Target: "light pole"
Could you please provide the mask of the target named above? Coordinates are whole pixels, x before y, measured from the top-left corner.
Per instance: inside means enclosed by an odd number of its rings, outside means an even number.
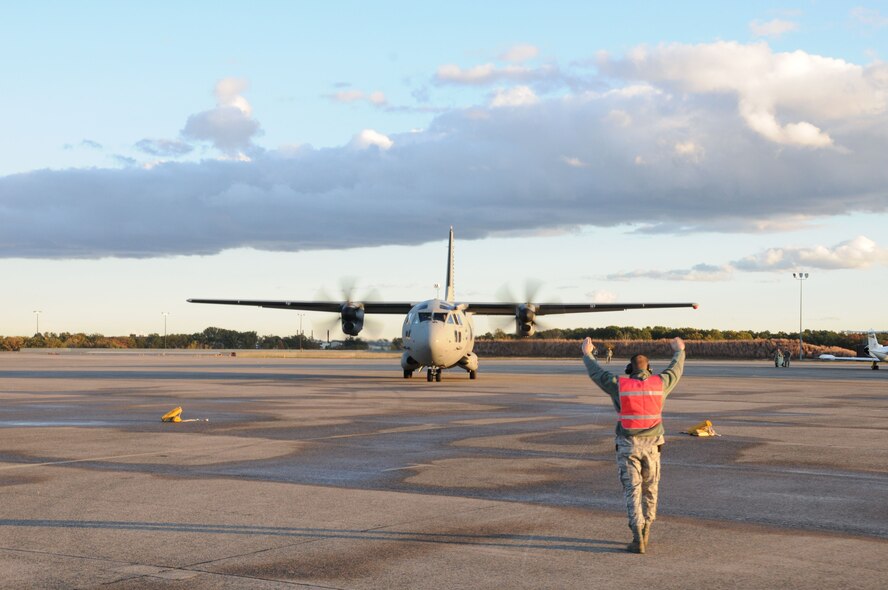
[[[39,319],[40,315],[42,312],[42,310],[34,310],[33,313],[35,314],[36,318],[36,334],[40,334],[39,325]]]
[[[297,314],[299,317],[300,321],[299,340],[300,346],[300,350],[304,350],[303,343],[303,319],[305,315],[304,313],[299,313]]]
[[[799,281],[800,292],[799,297],[799,358],[800,360],[804,358],[802,335],[802,328],[803,282],[809,278],[809,273],[805,272],[800,272],[798,273],[793,273],[793,278]]]
[[[161,312],[162,315],[164,319],[164,331],[163,348],[166,349],[167,347],[167,318],[169,314],[170,316],[169,312]]]

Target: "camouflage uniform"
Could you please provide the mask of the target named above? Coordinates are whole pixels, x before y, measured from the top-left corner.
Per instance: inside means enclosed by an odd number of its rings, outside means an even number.
[[[618,469],[626,500],[629,526],[633,533],[646,538],[652,523],[656,518],[660,469],[660,454],[664,440],[664,429],[661,421],[651,428],[626,430],[621,423],[617,421],[615,438]],[[601,368],[595,359],[594,352],[583,359],[590,377],[611,399],[616,411],[620,413],[619,377]],[[682,374],[685,355],[684,351],[678,351],[674,355],[670,364],[659,376],[663,387],[662,395],[664,400],[677,384]],[[632,379],[647,380],[652,374],[646,369],[631,374]]]

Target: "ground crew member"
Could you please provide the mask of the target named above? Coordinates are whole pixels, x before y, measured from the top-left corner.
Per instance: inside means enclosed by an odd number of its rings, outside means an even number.
[[[611,361],[613,356],[613,348],[609,346],[607,347],[606,356],[606,364],[610,364]]]
[[[775,354],[774,361],[775,359],[775,367],[781,367],[783,364],[783,355],[782,350],[778,348]]]
[[[664,429],[662,423],[662,408],[664,400],[677,384],[683,372],[685,344],[679,337],[669,342],[674,353],[671,363],[661,374],[654,375],[650,372],[648,358],[639,354],[634,355],[626,369],[627,376],[617,376],[601,368],[594,357],[595,348],[589,337],[582,342],[583,359],[590,378],[610,397],[620,417],[616,427],[616,449],[618,469],[626,500],[629,523],[634,538],[626,550],[635,553],[645,553],[656,512],[660,474],[660,454],[664,441]]]

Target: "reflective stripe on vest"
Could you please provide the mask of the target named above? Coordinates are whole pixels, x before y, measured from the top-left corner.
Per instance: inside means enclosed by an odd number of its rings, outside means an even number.
[[[621,425],[628,430],[643,430],[653,428],[662,422],[661,416],[663,401],[663,382],[659,376],[652,376],[645,380],[635,379],[628,377],[619,377],[620,419]]]

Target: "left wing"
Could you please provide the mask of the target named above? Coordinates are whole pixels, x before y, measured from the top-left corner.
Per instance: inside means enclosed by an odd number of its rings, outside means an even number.
[[[330,312],[337,313],[342,312],[345,306],[349,306],[352,302],[332,301],[293,301],[271,300],[238,300],[216,299],[187,299],[191,303],[219,304],[228,305],[253,306],[267,308]],[[408,302],[354,302],[354,305],[363,309],[365,313],[388,314],[407,314],[416,303]]]
[[[535,315],[547,315],[577,313],[621,311],[632,309],[646,309],[685,308],[690,307],[697,309],[699,304],[693,303],[538,303],[530,303],[526,304],[516,303],[461,303],[465,306],[465,311],[481,315],[495,315],[514,316],[522,306],[532,306]]]

